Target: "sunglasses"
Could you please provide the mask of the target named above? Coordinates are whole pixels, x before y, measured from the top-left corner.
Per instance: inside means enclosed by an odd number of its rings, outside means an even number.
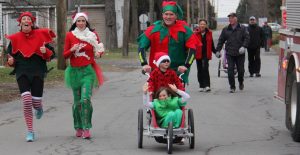
[[[161,63],[165,63],[168,62],[169,64],[170,60],[166,59],[165,59],[161,61]]]

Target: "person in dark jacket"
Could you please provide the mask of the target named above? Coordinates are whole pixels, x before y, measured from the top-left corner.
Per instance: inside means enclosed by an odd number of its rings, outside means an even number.
[[[262,28],[264,33],[264,43],[265,51],[268,52],[270,51],[270,47],[272,43],[272,30],[270,26],[269,26],[267,22],[265,22]]]
[[[250,75],[252,78],[254,73],[256,76],[257,77],[261,77],[260,70],[261,66],[260,51],[260,47],[263,47],[264,41],[264,34],[262,28],[258,26],[256,22],[256,18],[253,16],[252,15],[249,19],[249,25],[248,30],[250,38],[250,41],[247,49],[248,53],[248,67]]]
[[[230,93],[234,93],[236,89],[235,84],[234,69],[236,65],[238,73],[239,89],[242,90],[244,89],[244,72],[245,52],[249,42],[249,35],[247,29],[242,25],[237,22],[237,18],[236,13],[230,13],[228,16],[230,24],[224,28],[223,29],[219,38],[218,43],[216,50],[216,55],[220,55],[219,54],[225,42],[226,57],[228,64],[228,78],[230,86]]]
[[[202,46],[198,46],[197,49],[196,54],[197,72],[197,76],[199,84],[200,89],[199,90],[200,92],[207,91],[205,92],[211,91],[210,84],[209,65],[209,60],[213,59],[212,58],[212,52],[215,53],[217,53],[216,52],[213,40],[212,31],[207,28],[207,20],[203,19],[200,19],[199,22],[199,27],[193,32],[202,43]]]

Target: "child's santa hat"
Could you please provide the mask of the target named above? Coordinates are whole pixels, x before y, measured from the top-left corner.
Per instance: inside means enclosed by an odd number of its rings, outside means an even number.
[[[171,62],[170,58],[167,53],[159,52],[157,54],[156,52],[153,63],[158,67],[159,67],[160,63],[164,60],[169,60]]]

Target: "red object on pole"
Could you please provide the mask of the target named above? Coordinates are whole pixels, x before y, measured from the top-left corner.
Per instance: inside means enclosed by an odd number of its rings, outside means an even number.
[[[283,11],[282,9],[282,26],[285,28],[287,28],[287,21],[286,23],[287,17],[287,13],[285,8]]]

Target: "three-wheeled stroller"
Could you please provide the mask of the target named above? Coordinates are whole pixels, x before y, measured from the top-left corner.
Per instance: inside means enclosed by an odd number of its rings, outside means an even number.
[[[157,122],[155,114],[155,110],[148,108],[144,108],[146,112],[146,125],[144,128],[143,119],[144,121],[143,114],[144,111],[142,107],[138,111],[138,148],[142,148],[143,146],[143,136],[151,137],[155,139],[158,143],[162,143],[167,144],[167,153],[171,154],[172,152],[173,147],[173,143],[181,143],[182,139],[185,138],[189,140],[189,146],[192,150],[193,149],[195,145],[195,138],[194,123],[193,110],[191,109],[187,109],[184,105],[181,109],[183,113],[182,114],[182,119],[181,124],[179,128],[173,128],[173,124],[171,121],[168,125],[168,128],[161,128]],[[187,112],[187,118],[186,115],[186,110]]]
[[[226,51],[224,46],[221,51],[221,58],[219,59],[218,68],[218,77],[222,76],[221,75],[221,71],[225,71],[223,72],[228,73],[228,64],[226,56]],[[237,72],[237,69],[235,65],[234,74],[235,76]]]

